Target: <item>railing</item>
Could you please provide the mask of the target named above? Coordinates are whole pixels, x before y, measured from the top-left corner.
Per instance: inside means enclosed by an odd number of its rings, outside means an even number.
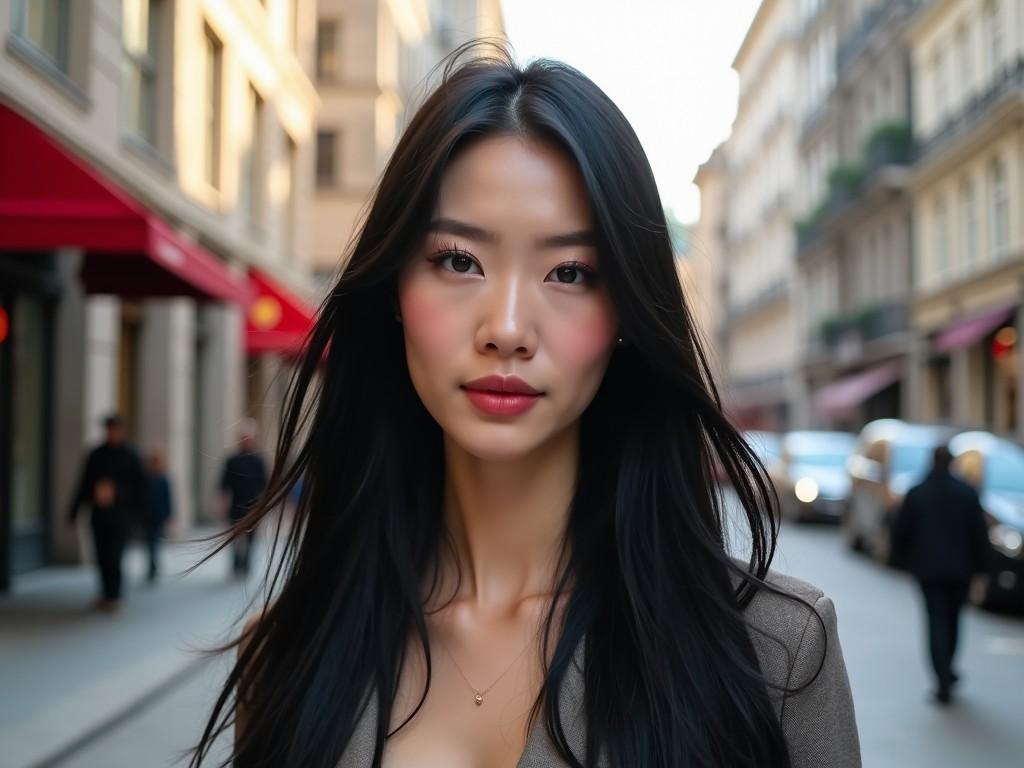
[[[890,7],[896,4],[902,0],[890,0],[880,4],[864,15],[856,30],[846,38],[837,50],[836,59],[837,74],[841,75],[852,61],[858,57],[869,45],[874,37],[882,19],[888,14]]]
[[[1003,67],[998,75],[987,90],[969,100],[965,106],[953,117],[947,120],[940,129],[925,140],[917,142],[914,153],[915,162],[921,161],[940,147],[957,136],[965,133],[976,124],[992,107],[1005,98],[1024,89],[1024,56],[1019,56],[1015,61]]]
[[[907,306],[903,301],[885,304],[870,304],[862,306],[850,312],[834,314],[824,319],[818,327],[818,335],[826,346],[834,348],[843,340],[852,336],[865,342],[909,330]]]

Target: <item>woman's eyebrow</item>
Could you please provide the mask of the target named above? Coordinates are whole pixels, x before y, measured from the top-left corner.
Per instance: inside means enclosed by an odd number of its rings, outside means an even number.
[[[432,232],[445,233],[465,237],[474,241],[496,244],[501,241],[498,235],[471,224],[444,217],[432,220],[427,231]],[[537,248],[551,248],[577,246],[595,246],[594,232],[587,230],[573,232],[549,236],[539,239],[536,243]]]

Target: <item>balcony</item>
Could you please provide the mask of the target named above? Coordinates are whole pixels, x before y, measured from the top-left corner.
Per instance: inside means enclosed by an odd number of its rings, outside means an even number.
[[[986,90],[970,99],[959,112],[945,122],[939,130],[924,140],[917,143],[914,150],[914,162],[920,162],[931,156],[935,155],[940,148],[946,147],[957,138],[966,135],[985,117],[1002,104],[1024,95],[1024,56],[1019,56],[1015,61],[1004,66]]]
[[[913,156],[912,130],[907,122],[887,122],[877,126],[865,142],[862,164],[837,166],[830,171],[828,179],[828,193],[824,202],[806,218],[795,223],[798,255],[804,255],[821,238],[830,221],[838,217],[857,202],[878,183],[879,172],[886,168],[909,165]]]
[[[838,49],[836,56],[837,75],[841,79],[849,71],[850,65],[882,37],[881,31],[892,26],[893,17],[901,12],[909,11],[917,4],[916,0],[887,0],[866,13],[856,28],[842,43]]]
[[[796,222],[797,247],[799,256],[803,254],[824,235],[824,228],[828,221],[837,215],[857,200],[864,177],[864,172],[860,166],[843,165],[834,167],[829,173],[828,182],[828,192],[824,201],[806,218]]]
[[[911,125],[907,122],[887,122],[876,127],[865,143],[864,156],[864,177],[869,178],[880,168],[892,165],[909,165],[913,159],[913,139]]]
[[[835,363],[845,365],[858,361],[864,356],[865,349],[869,344],[904,333],[910,328],[906,302],[898,301],[883,304],[875,303],[864,304],[850,311],[837,313],[827,317],[819,324],[809,346],[813,349],[818,349],[832,357]]]

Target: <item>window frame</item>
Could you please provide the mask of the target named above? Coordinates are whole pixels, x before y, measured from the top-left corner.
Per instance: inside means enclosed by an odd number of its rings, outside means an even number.
[[[28,0],[14,0],[13,5],[12,32],[17,38],[30,46],[63,75],[70,76],[70,18],[72,9],[69,0],[53,0],[58,6],[56,55],[30,36],[28,30]]]

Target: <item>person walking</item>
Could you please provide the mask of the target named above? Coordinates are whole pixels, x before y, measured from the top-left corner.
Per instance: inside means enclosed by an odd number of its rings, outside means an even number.
[[[920,584],[927,618],[928,646],[938,686],[934,694],[937,702],[944,705],[951,703],[953,686],[959,678],[952,668],[959,635],[959,616],[970,590],[972,578],[984,579],[988,569],[989,547],[986,523],[978,495],[973,487],[950,472],[952,457],[947,445],[940,445],[934,451],[932,468],[923,481],[908,491],[893,523],[890,564],[910,572]]]
[[[111,613],[121,608],[122,580],[122,558],[129,531],[133,522],[139,519],[146,505],[147,481],[142,462],[133,446],[125,440],[123,421],[116,413],[104,418],[105,440],[88,454],[76,492],[73,497],[68,517],[70,526],[75,524],[80,507],[89,506],[96,560],[101,582],[101,595],[94,607]]]
[[[222,509],[226,509],[227,515],[233,526],[243,518],[265,490],[267,483],[267,474],[264,461],[257,449],[255,420],[245,419],[239,430],[237,452],[227,458],[224,465],[220,484]],[[235,540],[233,546],[233,576],[240,577],[247,575],[250,568],[251,552],[255,539],[255,529],[251,528]]]
[[[155,582],[159,574],[159,547],[167,526],[173,516],[173,505],[170,481],[166,471],[164,456],[161,451],[155,450],[150,453],[148,461],[148,485],[147,512],[144,522],[144,531],[149,560],[149,567],[147,579],[151,583]]]

